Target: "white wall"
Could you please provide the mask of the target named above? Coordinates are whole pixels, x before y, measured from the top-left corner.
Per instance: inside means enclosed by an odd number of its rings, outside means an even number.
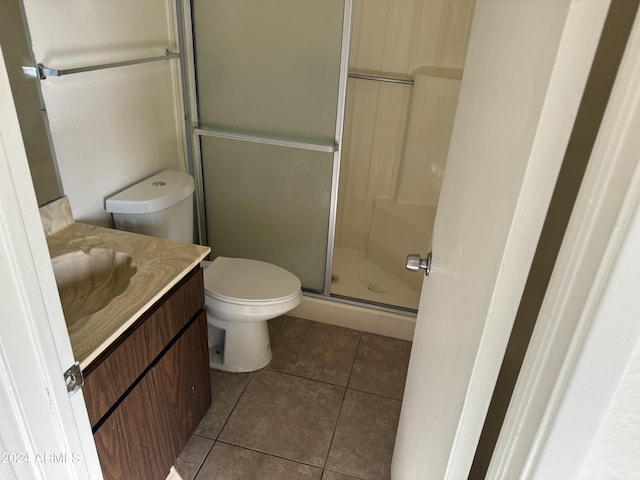
[[[625,373],[621,380],[615,395],[597,432],[579,476],[580,480],[620,479],[629,480],[640,479],[640,343],[639,343]]]
[[[619,214],[613,211],[614,228],[610,230],[610,240],[599,264],[600,268],[593,278],[594,286],[584,307],[581,321],[572,331],[574,335],[564,363],[565,370],[559,378],[546,408],[550,417],[541,422],[538,432],[540,444],[531,448],[525,476],[530,479],[551,480],[573,478],[584,480],[640,480],[640,336],[640,306],[637,293],[640,282],[640,251],[637,247],[640,242],[640,171],[637,156],[639,142],[633,141],[634,146],[616,146],[618,151],[635,157],[630,174],[631,184]],[[626,178],[608,185],[610,190],[626,191]],[[619,124],[620,130],[634,132],[633,126]],[[595,210],[603,209],[594,197],[591,207]],[[617,155],[613,152],[610,157],[615,169],[624,169],[612,159]],[[526,402],[539,402],[531,394]],[[549,339],[551,345],[555,339]]]
[[[184,171],[184,152],[177,59],[159,62],[51,78],[42,81],[42,89],[64,192],[69,198],[76,219],[90,223],[111,226],[111,218],[104,210],[104,199],[136,181],[166,168]],[[152,0],[93,2],[24,0],[36,61],[49,67],[62,69],[162,55],[166,48],[178,51],[174,25],[173,2]]]
[[[545,480],[579,478],[579,472],[607,480],[634,478],[624,464],[637,465],[637,460],[630,457],[625,445],[625,434],[620,430],[607,440],[613,448],[621,448],[614,467],[602,477],[584,462],[590,454],[596,459],[594,438],[600,437],[613,401],[619,394],[620,385],[628,384],[637,391],[640,385],[627,368],[635,362],[640,335],[638,288],[640,284],[640,212],[638,208],[640,196],[640,139],[637,134],[640,128],[640,31],[637,17],[627,44],[589,162],[536,323],[489,470],[488,478],[504,479],[521,478]],[[622,408],[615,408],[617,418],[638,418],[638,402],[621,416]],[[620,23],[615,23],[613,28],[620,30]],[[606,455],[601,446],[595,448]],[[607,58],[616,58],[607,51]],[[626,2],[613,2],[619,6]],[[575,2],[576,6],[588,4]]]
[[[0,480],[15,480],[16,478],[15,474],[12,467],[9,463],[4,463],[4,462],[0,464]],[[7,450],[1,436],[0,439],[0,452],[7,452]]]
[[[616,146],[616,152],[609,155],[603,168],[612,167],[622,172],[625,168],[614,160],[619,152],[633,160],[628,161],[629,172],[626,178],[611,180],[609,189],[624,193],[628,189],[618,215],[612,215],[615,223],[610,231],[610,240],[599,264],[601,268],[594,277],[594,286],[584,309],[580,324],[575,326],[575,335],[564,363],[570,371],[562,373],[568,378],[562,387],[556,385],[554,394],[547,408],[553,416],[539,432],[543,442],[537,455],[530,460],[531,468],[527,478],[549,480],[574,478],[574,472],[581,472],[575,478],[587,480],[640,480],[640,341],[640,304],[638,300],[638,286],[640,282],[640,251],[637,247],[640,243],[640,171],[637,154],[640,144],[634,134],[630,132],[630,145]],[[633,125],[616,124],[620,131],[635,132],[640,119],[637,115]],[[592,195],[591,209],[603,210]],[[637,82],[635,88],[633,105],[638,106]],[[617,177],[605,174],[605,178]]]

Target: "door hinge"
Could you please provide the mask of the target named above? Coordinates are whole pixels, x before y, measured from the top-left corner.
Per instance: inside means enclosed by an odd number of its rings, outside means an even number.
[[[64,378],[67,388],[69,396],[71,396],[81,389],[84,384],[84,378],[79,362],[75,362],[64,374]]]

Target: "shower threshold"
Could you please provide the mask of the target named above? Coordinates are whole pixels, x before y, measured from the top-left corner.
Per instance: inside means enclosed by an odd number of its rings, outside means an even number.
[[[362,307],[375,309],[403,315],[416,316],[417,312],[417,309],[409,308],[401,306],[382,303],[369,300],[365,300],[358,298],[345,296],[331,293],[328,300],[347,304]]]

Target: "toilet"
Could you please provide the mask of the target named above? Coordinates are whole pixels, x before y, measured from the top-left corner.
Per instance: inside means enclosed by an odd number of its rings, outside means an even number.
[[[205,306],[207,311],[209,358],[210,368],[233,372],[247,372],[257,370],[269,364],[272,358],[267,321],[286,313],[294,308],[301,302],[302,296],[300,279],[285,269],[263,261],[241,258],[217,257],[213,262],[203,262],[204,272]],[[187,243],[193,243],[193,202],[194,182],[191,176],[177,171],[165,170],[122,191],[106,200],[106,210],[112,214],[117,229],[166,238]]]

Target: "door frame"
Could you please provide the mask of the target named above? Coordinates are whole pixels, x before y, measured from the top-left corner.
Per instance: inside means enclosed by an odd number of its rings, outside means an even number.
[[[3,460],[0,471],[12,472],[17,478],[36,478],[101,479],[102,475],[85,404],[82,393],[68,394],[63,374],[75,362],[56,285],[42,224],[5,65],[0,49],[0,262],[2,266],[0,285],[2,316],[0,323],[0,373],[2,380],[0,390],[0,440],[10,466]]]
[[[637,15],[592,154],[553,272],[486,477],[507,480],[514,478],[553,479],[574,478],[578,476],[628,363],[640,341],[640,326],[637,321],[637,292],[625,290],[624,285],[638,285],[638,256],[633,253],[640,239],[637,225],[640,220],[640,138],[637,134],[640,129],[640,15]]]

